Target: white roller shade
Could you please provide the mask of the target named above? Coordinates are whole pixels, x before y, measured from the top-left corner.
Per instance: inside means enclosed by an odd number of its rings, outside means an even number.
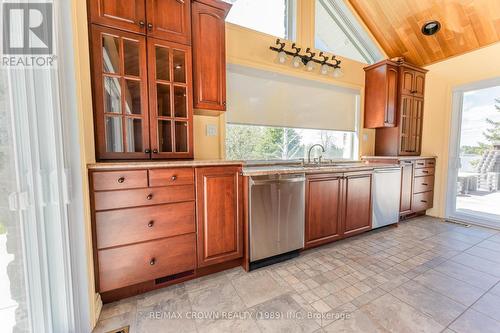
[[[345,88],[330,84],[307,80],[272,72],[234,65],[228,65],[227,72],[227,107],[226,118],[228,122],[241,124],[256,125],[348,131],[356,131],[356,117],[359,106],[359,90]]]

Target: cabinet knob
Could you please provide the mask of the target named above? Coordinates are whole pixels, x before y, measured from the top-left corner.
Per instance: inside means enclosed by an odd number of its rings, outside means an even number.
[[[149,194],[147,197],[147,200],[152,200],[153,196],[153,194]]]
[[[144,28],[145,26],[145,22],[141,20],[140,22],[139,20],[139,24],[140,28]]]
[[[153,149],[153,151],[151,151],[155,154],[158,154],[158,149]]]
[[[151,150],[149,149],[145,149],[145,153],[148,154],[152,153],[151,152]]]
[[[147,26],[148,26],[148,30],[151,31],[152,31],[153,27],[153,24],[152,23],[148,23]]]
[[[176,181],[177,177],[176,175],[173,175],[171,178],[172,181]]]
[[[124,177],[119,177],[117,181],[119,183],[124,183],[125,179]]]
[[[178,3],[183,4],[185,3],[185,0],[177,0]]]
[[[149,220],[148,226],[149,228],[153,227],[154,223],[154,222],[152,219],[150,222]]]
[[[224,100],[222,104],[225,106],[227,105],[227,102],[225,101]]]
[[[152,265],[150,266],[155,265],[156,261],[156,259],[155,258],[151,258],[149,264]]]

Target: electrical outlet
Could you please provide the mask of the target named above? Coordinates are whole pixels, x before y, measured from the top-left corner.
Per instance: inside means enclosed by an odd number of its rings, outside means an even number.
[[[206,136],[217,136],[217,126],[212,124],[208,124],[207,126],[206,124]]]

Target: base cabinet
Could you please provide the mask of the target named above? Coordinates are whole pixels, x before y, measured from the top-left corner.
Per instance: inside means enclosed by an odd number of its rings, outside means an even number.
[[[354,235],[371,229],[371,172],[358,173],[315,175],[307,176],[306,197],[305,247],[309,248]]]
[[[306,211],[305,234],[305,247],[318,245],[332,241],[341,238],[341,208],[342,186],[342,175],[337,175],[333,174],[325,177],[308,177],[306,189]]]
[[[372,174],[358,174],[346,176],[344,181],[345,185],[345,207],[343,232],[345,237],[360,233],[371,229],[371,192]]]
[[[243,220],[242,207],[242,179],[240,167],[205,167],[196,169],[197,215],[198,268],[224,262],[243,257],[243,248],[242,225]]]

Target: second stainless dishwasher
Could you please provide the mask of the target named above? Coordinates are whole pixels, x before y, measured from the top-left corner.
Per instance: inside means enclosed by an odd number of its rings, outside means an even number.
[[[251,177],[249,190],[250,208],[249,216],[250,238],[250,268],[257,268],[271,263],[280,261],[296,254],[304,245],[305,196],[305,173],[281,175],[277,174]]]

